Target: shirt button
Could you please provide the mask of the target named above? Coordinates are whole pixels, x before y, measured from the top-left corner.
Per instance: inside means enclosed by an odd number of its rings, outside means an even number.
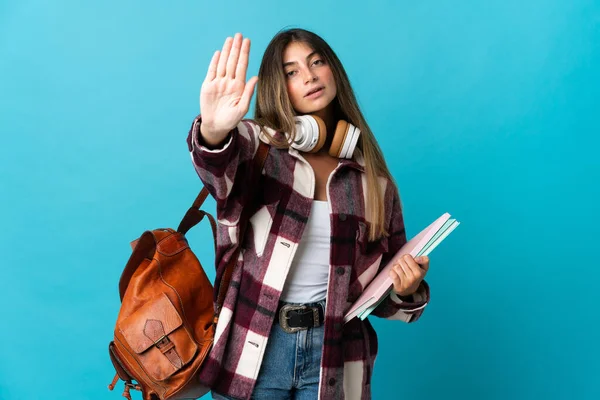
[[[330,378],[328,382],[330,386],[334,386],[336,383],[336,379],[334,378]]]
[[[345,271],[343,267],[339,267],[336,269],[336,273],[339,275],[343,275],[345,272]]]
[[[345,221],[347,218],[346,214],[342,213],[343,214],[339,214],[339,218],[341,221]]]

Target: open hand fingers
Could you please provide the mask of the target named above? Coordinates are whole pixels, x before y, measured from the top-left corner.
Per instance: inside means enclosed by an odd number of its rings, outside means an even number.
[[[226,69],[227,63],[233,42],[233,38],[228,37],[225,42],[219,58],[217,69],[217,76],[222,77],[226,76]]]
[[[219,61],[219,59],[220,51],[217,50],[214,54],[209,65],[209,66],[205,80],[206,81],[211,81],[211,80],[215,79],[217,72],[217,65]]]
[[[242,43],[242,36],[240,33],[236,33],[234,37],[230,53],[228,57],[226,68],[226,72],[227,76],[231,78],[235,78],[236,69],[238,62],[241,47]]]
[[[240,100],[240,104],[246,109],[248,109],[250,104],[251,99],[254,92],[255,87],[258,80],[258,77],[254,76],[249,80],[244,89],[242,96]]]
[[[235,78],[240,80],[245,83],[246,79],[246,75],[249,57],[250,45],[250,39],[245,38],[242,43],[241,50],[237,64],[235,74]]]

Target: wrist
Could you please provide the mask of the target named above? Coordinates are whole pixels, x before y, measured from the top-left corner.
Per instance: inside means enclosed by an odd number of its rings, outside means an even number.
[[[402,293],[396,292],[395,290],[393,291],[400,300],[408,302],[413,300],[413,296],[415,292],[409,293]]]
[[[222,144],[229,136],[229,131],[214,131],[207,127],[202,123],[200,126],[199,137],[202,143],[210,147],[217,147]]]

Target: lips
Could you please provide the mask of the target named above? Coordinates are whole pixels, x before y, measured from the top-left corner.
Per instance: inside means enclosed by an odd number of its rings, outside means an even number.
[[[304,97],[306,97],[320,90],[324,89],[324,87],[319,87],[311,89],[308,93],[306,93]]]

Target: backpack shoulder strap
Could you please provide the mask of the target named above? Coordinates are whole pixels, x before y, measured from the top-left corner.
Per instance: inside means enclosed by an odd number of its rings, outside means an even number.
[[[212,215],[200,209],[209,193],[205,186],[203,188],[196,198],[193,204],[187,211],[176,230],[183,235],[184,235],[193,227],[202,221],[205,216],[209,219],[213,235],[213,239],[215,243],[215,251],[216,249],[216,233],[217,229],[216,222]]]

